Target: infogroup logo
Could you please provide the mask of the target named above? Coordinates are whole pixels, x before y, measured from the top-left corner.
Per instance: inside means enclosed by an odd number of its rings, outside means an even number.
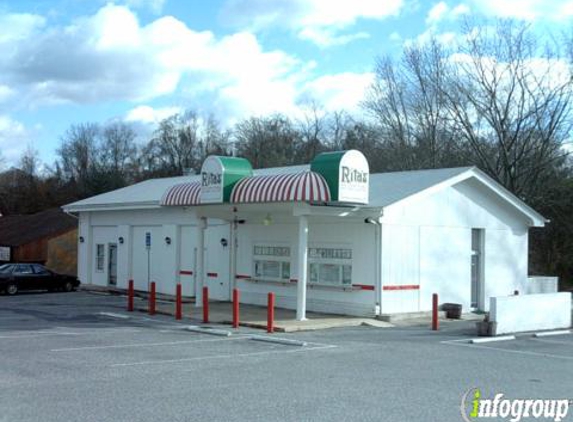
[[[480,388],[473,388],[466,391],[462,397],[461,405],[460,409],[463,420],[467,422],[472,422],[480,419],[495,418],[507,419],[511,422],[518,422],[522,420],[552,420],[556,422],[562,421],[567,415],[572,401],[568,399],[506,399],[504,393],[495,393],[492,398],[483,398]]]

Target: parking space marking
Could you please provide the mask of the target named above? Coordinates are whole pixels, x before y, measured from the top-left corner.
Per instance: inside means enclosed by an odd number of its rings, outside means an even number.
[[[132,318],[128,315],[120,314],[119,313],[107,312],[99,312],[97,315],[109,317],[114,318],[127,319]]]
[[[211,338],[207,339],[192,340],[167,342],[151,343],[138,343],[128,344],[112,345],[94,346],[76,347],[55,349],[51,349],[50,352],[66,352],[81,351],[94,350],[109,349],[126,348],[149,347],[172,346],[196,343],[214,342],[238,340],[244,340],[250,337],[246,335],[241,335],[226,339],[215,339]]]
[[[459,346],[469,348],[482,349],[499,351],[507,353],[539,357],[546,357],[558,359],[569,360],[573,360],[573,356],[561,355],[557,355],[549,353],[533,352],[532,351],[518,350],[507,349],[489,346],[485,346],[473,344],[457,342],[442,342],[442,343],[453,346]]]
[[[543,343],[556,344],[568,345],[573,346],[573,340],[571,341],[565,341],[555,340],[543,338],[531,338],[530,340]]]
[[[55,331],[42,331],[28,332],[24,331],[20,332],[12,332],[7,335],[0,335],[0,339],[13,339],[32,338],[50,336],[77,336],[88,335],[109,334],[113,334],[129,332],[141,332],[141,329],[120,328],[114,329],[100,329],[96,328],[91,330],[88,332],[77,332]]]
[[[163,360],[145,361],[125,363],[118,363],[110,365],[110,367],[128,367],[146,365],[173,364],[187,362],[208,360],[215,359],[226,359],[230,358],[235,359],[239,357],[243,357],[260,356],[276,354],[298,353],[335,348],[339,346],[333,345],[327,345],[325,346],[312,347],[295,349],[263,351],[259,352],[237,353],[230,353],[221,355],[201,356],[190,358]]]

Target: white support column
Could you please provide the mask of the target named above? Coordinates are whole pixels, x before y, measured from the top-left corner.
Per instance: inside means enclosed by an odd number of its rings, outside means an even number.
[[[230,239],[229,243],[230,253],[230,280],[231,298],[232,296],[232,290],[236,288],[236,275],[237,257],[237,253],[238,241],[237,236],[238,222],[233,220],[230,224]]]
[[[297,295],[297,302],[296,319],[300,321],[306,320],[306,305],[307,283],[308,251],[308,220],[307,216],[303,215],[299,217],[298,244],[298,272]]]
[[[201,217],[199,222],[197,244],[197,255],[196,278],[196,287],[195,296],[196,300],[195,307],[202,307],[202,295],[205,275],[204,266],[205,233],[207,226],[207,220],[205,217]]]
[[[375,295],[375,315],[380,316],[382,313],[382,251],[382,226],[380,222],[377,223],[375,232],[376,240],[375,238],[376,246],[376,256],[375,260],[376,264]]]

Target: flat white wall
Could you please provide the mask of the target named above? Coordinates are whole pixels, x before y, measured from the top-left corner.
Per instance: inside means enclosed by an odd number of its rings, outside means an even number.
[[[360,221],[337,220],[332,219],[328,222],[309,219],[309,247],[320,247],[351,248],[353,252],[352,261],[352,284],[374,286],[376,269],[375,248],[375,227]],[[298,264],[297,247],[298,224],[294,223],[276,223],[269,226],[258,224],[239,225],[238,238],[237,275],[250,277],[254,275],[253,261],[253,246],[257,243],[290,247],[291,279],[298,279]],[[344,290],[336,287],[316,286],[309,284],[307,295],[307,307],[309,311],[356,315],[375,315],[375,302],[374,291],[369,290],[349,289]],[[241,290],[242,302],[262,305],[266,304],[268,292],[275,292],[277,306],[289,309],[296,309],[296,283],[260,282],[238,280],[237,284]]]
[[[80,213],[80,235],[84,236],[85,241],[79,248],[78,273],[82,282],[103,286],[107,286],[108,274],[108,243],[115,243],[118,247],[117,287],[126,288],[129,279],[134,279],[135,290],[148,291],[148,280],[156,282],[157,291],[161,293],[174,294],[176,284],[181,280],[184,294],[189,295],[194,294],[194,285],[195,269],[188,267],[194,264],[196,225],[197,220],[194,213],[180,208],[167,208],[161,210],[115,211]],[[95,266],[95,246],[98,242],[106,245],[104,271],[98,273]],[[145,232],[151,233],[151,247],[148,251],[145,245]],[[193,275],[180,275],[181,270],[193,271]],[[171,244],[166,244],[165,237],[171,238]],[[124,243],[120,244],[118,238],[124,237]]]
[[[569,328],[572,324],[571,315],[571,293],[567,292],[555,293],[523,295],[490,298],[490,320],[496,323],[495,335],[520,332]]]
[[[511,294],[516,290],[525,293],[527,284],[528,234],[527,222],[510,207],[485,189],[477,181],[469,180],[430,195],[385,209],[382,221],[382,261],[383,273],[382,282],[384,286],[419,285],[419,290],[382,290],[382,313],[389,313],[431,310],[431,295],[438,292],[440,303],[450,302],[461,303],[465,312],[469,310],[471,303],[471,228],[484,229],[484,288],[482,301],[484,310],[488,309],[488,297]]]

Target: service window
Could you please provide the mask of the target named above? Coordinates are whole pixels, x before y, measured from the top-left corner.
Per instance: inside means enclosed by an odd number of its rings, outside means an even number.
[[[352,269],[352,250],[348,248],[325,248],[311,247],[308,251],[308,272],[309,270],[308,278],[310,283],[322,285],[341,286],[350,286],[352,283],[351,277]]]
[[[96,247],[96,271],[101,272],[105,271],[104,270],[104,265],[105,249],[105,245],[103,244],[97,244]]]
[[[254,278],[263,280],[276,281],[289,281],[290,277],[290,247],[273,245],[264,245],[258,244],[253,247]]]

